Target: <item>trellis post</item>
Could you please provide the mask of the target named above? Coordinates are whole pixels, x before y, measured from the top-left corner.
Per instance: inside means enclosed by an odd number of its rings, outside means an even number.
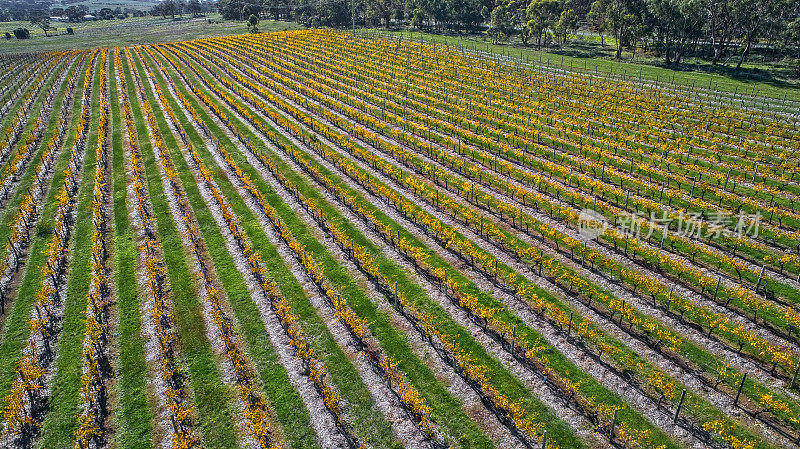
[[[677,408],[675,414],[674,413],[673,423],[677,423],[678,418],[684,401],[685,400],[686,390],[684,389],[681,394]]]
[[[738,403],[739,398],[743,388],[747,375],[746,371],[745,373],[743,373],[742,379],[739,385],[736,396],[734,401],[734,405],[735,407]]]
[[[609,441],[612,441],[614,437],[616,423],[617,421],[617,417],[618,409],[615,409],[614,412],[612,421],[609,434]]]
[[[570,312],[569,318],[568,329],[567,337],[569,337],[571,332],[571,326],[573,318],[573,312]]]
[[[762,268],[759,275],[755,288],[756,293],[757,293],[761,283],[763,274],[765,269],[765,265],[762,265]]]
[[[513,325],[512,330],[511,349],[512,356],[513,356],[515,349],[516,328],[516,325]]]

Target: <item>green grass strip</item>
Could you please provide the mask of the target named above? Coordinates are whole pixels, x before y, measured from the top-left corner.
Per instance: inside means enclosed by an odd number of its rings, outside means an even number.
[[[67,287],[61,333],[58,341],[57,358],[55,362],[55,375],[52,382],[48,413],[42,424],[40,447],[45,448],[69,447],[73,439],[73,433],[78,423],[75,415],[80,412],[79,407],[83,356],[82,349],[83,338],[85,331],[85,313],[91,274],[90,257],[92,249],[91,238],[93,231],[91,203],[93,198],[94,179],[96,164],[96,154],[95,149],[98,141],[101,79],[95,79],[92,96],[90,123],[90,128],[87,138],[82,181],[75,212],[75,222],[71,252],[72,257]],[[101,55],[98,55],[95,73],[100,74]]]
[[[239,331],[248,354],[255,365],[262,383],[262,387],[275,411],[288,443],[292,447],[317,448],[316,436],[310,424],[310,416],[300,396],[291,386],[288,375],[269,339],[257,306],[251,299],[249,291],[242,275],[237,269],[233,258],[227,250],[226,241],[204,201],[190,169],[178,148],[178,143],[162,115],[155,115],[166,143],[171,151],[172,160],[179,174],[183,188],[186,193],[195,214],[205,244],[214,263],[214,268],[240,326]],[[152,100],[152,104],[158,105],[151,91],[146,88],[148,95]],[[176,116],[185,120],[180,110],[175,108]],[[161,81],[159,84],[166,93],[166,88]],[[203,145],[199,139],[192,144]],[[143,79],[144,85],[149,86],[149,81]]]
[[[193,397],[199,417],[199,424],[202,429],[204,447],[226,449],[239,447],[236,425],[237,420],[232,404],[235,394],[232,387],[223,383],[217,361],[207,336],[193,277],[190,273],[181,237],[174,224],[161,181],[159,172],[155,167],[156,162],[149,136],[149,132],[138,101],[137,93],[130,68],[125,64],[125,71],[128,87],[128,97],[131,101],[131,111],[135,120],[144,164],[153,212],[157,220],[157,228],[163,250],[164,260],[172,294],[173,311],[182,352],[185,357]]]
[[[11,310],[7,309],[2,338],[0,342],[0,407],[5,407],[5,397],[10,391],[10,386],[16,376],[15,367],[30,334],[28,322],[35,294],[41,286],[42,280],[40,266],[45,264],[46,256],[44,252],[55,227],[54,218],[58,207],[54,199],[64,181],[64,170],[69,162],[71,148],[74,143],[74,132],[68,130],[68,135],[65,139],[62,154],[53,168],[54,172],[46,199],[35,231],[32,236],[22,281],[16,293],[16,298],[11,305]],[[80,116],[85,64],[79,67],[80,73],[70,124],[75,125]],[[90,62],[87,58],[85,65]]]
[[[467,278],[463,276],[432,250],[427,250],[430,257],[429,262],[435,267],[447,268],[453,278],[466,287],[468,292],[479,297],[487,308],[496,309],[498,314],[502,315],[504,320],[516,324],[520,331],[520,335],[538,344],[548,348],[544,355],[550,362],[551,366],[565,378],[582,383],[582,391],[585,395],[597,397],[606,403],[614,404],[619,407],[623,406],[624,402],[619,396],[605,388],[590,376],[572,363],[551,345],[538,332],[522,323],[516,316],[483,292]],[[639,413],[630,408],[626,407],[619,411],[620,420],[630,424],[635,429],[649,429],[659,438],[675,446],[664,433],[650,423]],[[371,205],[365,200],[365,204],[372,209],[381,220],[391,225],[407,239],[418,246],[424,246],[406,230],[380,212],[377,208]],[[426,304],[422,302],[417,304],[421,310],[425,310],[435,316],[441,322],[447,322],[451,321],[445,311],[436,305]],[[252,142],[254,137],[245,126],[236,120],[234,126],[243,131]],[[458,327],[448,328],[448,332],[463,335],[463,331]],[[315,163],[324,173],[337,180],[337,177]],[[412,292],[412,298],[419,302],[420,295]],[[284,138],[284,144],[291,145],[288,140]],[[461,337],[456,337],[461,341]]]
[[[52,86],[56,83],[57,77],[64,71],[74,71],[74,65],[70,67],[72,60],[76,61],[80,58],[76,56],[62,61],[46,81],[47,85],[43,87],[38,97],[31,105],[27,113],[29,117],[28,122],[21,133],[19,138],[4,164],[0,164],[0,170],[5,170],[9,163],[20,151],[27,137],[34,134],[36,120],[44,106],[44,100]],[[23,170],[21,178],[25,176],[33,176],[32,171],[40,159],[40,155],[47,145],[50,136],[60,117],[60,109],[63,102],[69,75],[58,85],[59,93],[54,98],[51,112],[47,119],[47,124],[39,141],[32,150],[33,154]],[[11,208],[7,206],[0,210],[0,219],[7,220],[13,219],[18,209],[19,201],[17,207]],[[20,189],[19,184],[11,192],[10,197],[22,196],[19,192],[27,193],[25,189]],[[5,237],[8,233],[8,229],[4,229],[1,237],[5,243]],[[76,84],[76,88],[81,87]]]
[[[39,115],[44,99],[49,91],[51,85],[55,83],[57,77],[66,67],[71,58],[65,57],[59,61],[63,57],[59,56],[50,72],[46,75],[42,81],[43,85],[35,96],[25,112],[27,116],[27,122],[19,134],[19,138],[12,149],[6,162],[0,165],[2,169],[18,150],[22,141],[24,136],[29,133]],[[16,99],[15,103],[0,121],[0,130],[3,130],[13,123],[14,119],[21,110],[23,106],[22,101],[26,93],[36,88],[36,86],[33,82],[37,78],[23,78],[29,85],[25,88],[25,92]],[[37,71],[36,76],[40,75]]]
[[[375,405],[368,390],[354,367],[332,337],[324,322],[319,316],[300,285],[264,232],[257,219],[237,195],[232,185],[224,181],[223,173],[215,172],[216,179],[237,215],[253,246],[269,269],[269,274],[278,284],[282,292],[298,315],[305,334],[313,337],[308,340],[316,353],[325,363],[332,380],[342,396],[350,406],[348,412],[352,417],[360,438],[375,447],[399,447],[399,443],[394,438],[389,424]],[[173,160],[196,214],[210,251],[212,240],[220,253],[225,252],[223,262],[229,263],[215,265],[221,277],[223,266],[237,272],[237,279],[241,278],[224,246],[224,239],[203,200],[186,161],[177,149],[177,145],[171,145],[169,140],[175,137],[165,137],[173,155]],[[205,155],[210,155],[204,145],[203,140],[191,125],[168,90],[159,73],[159,84],[190,138],[195,148]],[[253,321],[264,332],[256,306],[252,301],[246,301],[240,306],[233,302],[234,295],[225,287],[243,329],[246,323],[241,319],[245,312],[251,314],[247,321]],[[300,447],[317,443],[304,436],[305,440]],[[287,428],[287,439],[291,441],[299,436],[291,436],[292,429]],[[206,238],[205,227],[212,234],[213,240]],[[310,427],[303,430],[303,434],[311,432],[309,436],[314,437]],[[270,397],[276,408],[280,405],[277,401]],[[214,167],[213,163],[209,163],[210,168]]]
[[[126,204],[127,194],[127,182],[123,141],[123,126],[113,57],[109,71],[109,104],[111,112],[112,168],[114,229],[114,279],[116,286],[116,302],[119,318],[119,353],[117,361],[117,392],[119,403],[114,416],[118,426],[117,444],[123,449],[153,449],[153,411],[147,397],[147,367],[145,359],[145,343],[141,333],[140,299],[138,295],[136,275],[137,251]]]
[[[33,184],[35,177],[35,169],[51,137],[56,130],[60,112],[66,92],[69,74],[61,84],[59,93],[54,100],[53,111],[48,124],[32,157],[23,171],[16,185],[10,194],[8,200],[0,213],[0,245],[5,248],[6,239],[10,232],[10,227],[19,209],[20,204],[28,189]],[[81,72],[76,74],[80,78],[76,83],[73,95],[73,104],[81,101],[82,89],[82,71],[83,65],[81,65]],[[79,64],[80,55],[75,55],[76,62],[70,70],[75,73]],[[73,128],[67,128],[66,134],[70,133]]]
[[[248,163],[238,151],[231,151],[241,166],[258,183],[268,202],[276,208],[300,242],[305,244],[307,249],[313,252],[317,261],[322,263],[326,274],[333,282],[340,286],[357,313],[372,323],[371,329],[387,353],[400,363],[400,368],[427,399],[428,404],[434,407],[434,417],[453,434],[462,436],[462,443],[468,446],[479,447],[491,443],[462,411],[460,403],[449,395],[432,376],[428,368],[413,354],[405,337],[394,328],[386,315],[378,311],[375,306],[346,272],[308,230],[295,214]],[[493,369],[492,371],[500,381],[497,386],[514,389],[514,397],[526,398],[525,406],[548,418],[549,422],[554,423],[550,436],[555,438],[557,434],[561,441],[569,441],[572,447],[581,447],[582,443],[563,422],[535,398],[495,360],[490,357],[474,340],[469,333],[458,327],[462,340],[473,343],[473,353]],[[247,127],[230,114],[228,114],[236,126],[246,134],[253,144],[264,148]],[[226,148],[234,148],[214,123],[207,120],[206,124],[219,135]],[[419,293],[424,297],[424,290],[418,289]],[[350,231],[356,230],[350,225]]]

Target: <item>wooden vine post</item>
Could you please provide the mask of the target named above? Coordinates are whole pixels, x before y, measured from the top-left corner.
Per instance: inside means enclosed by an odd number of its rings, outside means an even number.
[[[685,399],[686,394],[686,390],[684,389],[681,394],[678,405],[675,412],[673,420],[673,423],[677,423],[682,406]]]
[[[734,406],[738,406],[738,401],[742,391],[747,375],[746,371],[742,377],[742,379],[739,385],[736,396],[734,402]]]

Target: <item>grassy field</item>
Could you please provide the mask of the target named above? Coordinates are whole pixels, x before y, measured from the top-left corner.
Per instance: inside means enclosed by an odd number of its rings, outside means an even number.
[[[249,32],[244,22],[221,21],[217,23],[208,23],[208,18],[215,22],[220,19],[216,13],[206,18],[192,18],[188,16],[180,20],[165,19],[158,17],[129,18],[124,20],[90,21],[75,24],[57,23],[51,25],[58,28],[57,33],[65,33],[68,26],[74,28],[74,35],[62,34],[45,38],[43,31],[27,22],[10,22],[0,23],[0,31],[11,31],[16,28],[23,27],[31,30],[31,38],[27,40],[0,40],[0,54],[38,52],[147,44],[243,34]],[[264,32],[297,29],[298,25],[293,22],[262,21],[259,25],[259,29]]]

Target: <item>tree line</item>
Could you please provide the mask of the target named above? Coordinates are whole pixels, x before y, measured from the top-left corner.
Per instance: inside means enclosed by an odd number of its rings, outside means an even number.
[[[32,5],[27,5],[24,3],[9,1],[0,1],[0,22],[17,21],[33,21],[41,18],[58,17],[64,17],[68,22],[75,23],[85,21],[84,17],[90,14],[95,16],[96,20],[106,20],[145,16],[147,11],[131,8],[124,8],[118,7],[114,8],[106,7],[90,11],[89,7],[83,4],[79,5],[71,5],[67,7],[50,7],[51,5],[45,3]]]
[[[581,25],[587,30],[613,38],[616,46],[616,57],[621,58],[623,50],[627,48],[635,52],[637,47],[654,49],[663,57],[666,64],[678,65],[687,54],[704,57],[716,65],[724,58],[737,56],[736,69],[740,67],[754,47],[771,50],[775,56],[800,58],[800,2],[793,0],[595,0],[590,3],[577,0],[498,0],[489,21],[489,32],[497,41],[518,33],[524,44],[533,39],[541,47],[542,40],[551,37],[565,43],[568,34],[577,31]]]
[[[189,0],[188,2],[184,0],[162,0],[151,8],[150,14],[154,16],[161,16],[165,18],[169,17],[174,18],[177,16],[181,17],[185,14],[195,17],[199,17],[204,13],[214,10],[214,4],[209,2],[201,2],[198,0]]]
[[[754,51],[773,62],[788,59],[800,61],[800,1],[796,0],[218,0],[217,7],[223,18],[230,20],[247,20],[250,15],[279,20],[295,20],[309,26],[349,27],[354,5],[356,23],[360,26],[387,27],[408,26],[434,32],[484,32],[495,42],[518,40],[522,45],[542,47],[563,45],[577,33],[591,33],[598,36],[603,46],[607,43],[615,46],[615,57],[621,58],[626,50],[634,57],[637,51],[655,53],[668,65],[677,66],[689,56],[706,60],[715,65],[722,63],[734,64],[737,71]],[[796,69],[800,77],[800,63]]]

